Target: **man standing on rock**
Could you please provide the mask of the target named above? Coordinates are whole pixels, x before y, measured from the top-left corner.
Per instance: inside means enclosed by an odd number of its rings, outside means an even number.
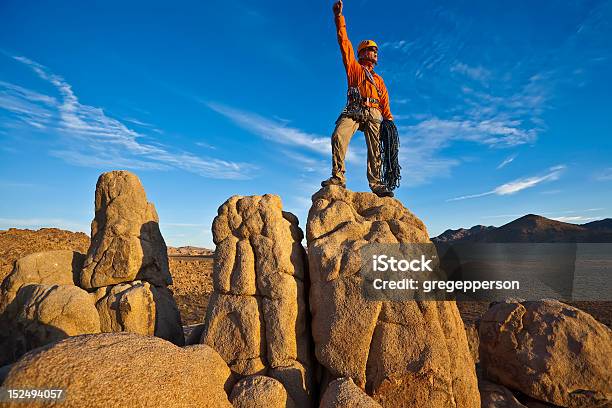
[[[336,126],[331,138],[332,148],[332,177],[322,182],[322,186],[336,185],[345,187],[345,159],[347,148],[352,137],[357,130],[364,131],[367,147],[367,178],[371,190],[380,197],[393,197],[393,193],[381,180],[382,167],[380,145],[380,130],[383,119],[392,123],[393,117],[390,111],[389,102],[389,96],[383,80],[373,69],[378,60],[378,46],[373,40],[363,40],[358,47],[358,61],[355,57],[353,47],[348,37],[345,20],[342,14],[343,4],[340,0],[333,5],[338,40],[348,81],[347,105],[336,122]]]

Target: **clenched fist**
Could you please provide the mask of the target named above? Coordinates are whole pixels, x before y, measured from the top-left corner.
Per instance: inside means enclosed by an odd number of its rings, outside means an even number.
[[[342,13],[343,5],[342,0],[340,0],[335,3],[334,2],[333,9],[334,15],[341,15]]]

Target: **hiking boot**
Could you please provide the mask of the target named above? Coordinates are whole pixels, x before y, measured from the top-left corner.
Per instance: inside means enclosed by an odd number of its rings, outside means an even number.
[[[341,180],[335,177],[330,177],[330,178],[321,182],[321,186],[324,187],[326,187],[330,185],[336,185],[341,187],[346,188],[346,187],[345,183],[341,181]]]
[[[378,188],[373,188],[372,191],[375,194],[379,197],[394,197],[394,193],[386,188],[384,187],[376,187]]]

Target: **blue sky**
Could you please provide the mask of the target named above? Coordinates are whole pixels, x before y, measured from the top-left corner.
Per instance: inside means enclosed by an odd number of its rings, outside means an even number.
[[[288,2],[273,1],[139,2],[30,2],[3,0],[0,9],[0,229],[51,226],[89,232],[96,180],[101,172],[129,168],[139,176],[159,213],[161,228],[168,245],[212,245],[210,226],[219,206],[232,195],[280,194],[286,210],[296,213],[304,227],[311,196],[330,172],[330,133],[345,101],[346,81],[335,34],[330,1]],[[432,237],[448,229],[480,224],[500,225],[529,212],[578,224],[611,216],[612,193],[612,77],[612,1],[562,1],[531,2],[346,1],[344,13],[352,42],[372,37],[381,46],[377,71],[386,81],[401,139],[402,183],[395,196],[425,222]],[[365,140],[358,132],[350,144],[347,177],[350,190],[368,191],[365,173]]]

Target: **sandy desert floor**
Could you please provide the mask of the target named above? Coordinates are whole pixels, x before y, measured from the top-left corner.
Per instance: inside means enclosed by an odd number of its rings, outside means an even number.
[[[192,325],[200,323],[204,320],[209,299],[213,289],[212,278],[213,260],[212,256],[199,253],[195,256],[172,249],[168,252],[175,256],[170,256],[170,269],[173,279],[172,289],[181,314],[183,325]],[[14,229],[0,231],[0,280],[4,279],[11,271],[14,261],[31,253],[50,250],[69,249],[85,253],[89,245],[89,237],[83,233],[75,233],[54,228],[45,228],[37,231]],[[612,328],[612,302],[597,302],[581,301],[569,303],[592,315],[598,320]],[[472,325],[488,308],[488,302],[458,302],[459,310],[466,325]]]

